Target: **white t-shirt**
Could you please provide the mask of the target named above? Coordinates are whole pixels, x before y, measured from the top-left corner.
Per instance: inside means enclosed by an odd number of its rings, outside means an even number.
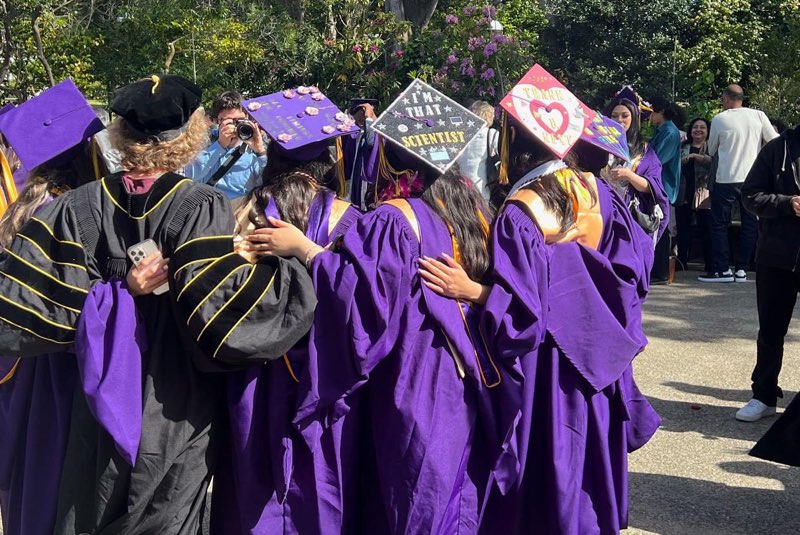
[[[760,111],[744,107],[725,110],[713,118],[708,143],[708,155],[720,154],[716,176],[716,183],[743,183],[763,144],[777,137],[777,133],[764,113]]]
[[[487,156],[493,156],[497,154],[498,142],[499,135],[497,131],[484,126],[470,142],[457,160],[462,174],[472,180],[475,186],[488,202],[490,194],[487,182],[486,162]]]

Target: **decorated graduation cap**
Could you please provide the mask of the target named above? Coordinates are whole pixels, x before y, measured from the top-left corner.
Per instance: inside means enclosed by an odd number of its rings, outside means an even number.
[[[175,138],[182,133],[191,116],[201,105],[202,91],[198,86],[187,79],[176,75],[152,76],[118,89],[111,105],[111,111],[126,120],[128,133],[139,139],[157,138],[162,141],[167,141]]]
[[[582,135],[586,126],[593,118],[594,112],[589,109],[562,84],[542,67],[537,64],[527,72],[503,99],[500,104],[504,112],[512,117],[537,139],[545,145],[559,158],[563,158]]]
[[[441,173],[445,172],[458,158],[472,139],[476,136],[485,123],[481,118],[424,82],[416,78],[381,115],[373,124],[375,132],[399,148],[401,159],[408,160],[402,155],[411,155],[418,161],[424,162]]]
[[[339,180],[339,195],[345,195],[345,178],[343,153],[340,136],[360,131],[352,118],[342,111],[315,86],[301,86],[294,88],[244,101],[243,105],[252,117],[266,132],[272,140],[271,147],[285,157],[298,162],[311,161],[321,156],[328,150],[331,141],[335,141],[337,157],[337,172]]]
[[[14,108],[0,115],[0,129],[8,144],[14,151],[23,167],[29,171],[45,163],[58,166],[69,162],[84,145],[92,135],[104,129],[104,126],[82,94],[71,80],[67,79]]]
[[[376,107],[379,101],[377,99],[367,98],[354,98],[349,101],[348,113],[353,116],[358,110],[359,107],[365,104],[369,104],[374,107]]]
[[[243,101],[243,105],[253,118],[266,132],[273,141],[275,148],[290,158],[299,161],[308,161],[317,157],[328,148],[330,142],[341,136],[360,130],[348,115],[342,111],[315,86],[300,86],[295,88]]]
[[[647,119],[653,110],[649,102],[643,100],[633,88],[631,85],[625,85],[613,95],[612,99],[603,111],[604,115],[609,116],[613,113],[613,108],[620,104],[621,102],[626,100],[634,105],[634,107],[638,112],[641,119]]]
[[[599,148],[612,155],[620,158],[626,161],[630,159],[629,149],[627,143],[626,133],[624,127],[615,121],[597,112],[585,128],[580,139],[594,146]]]

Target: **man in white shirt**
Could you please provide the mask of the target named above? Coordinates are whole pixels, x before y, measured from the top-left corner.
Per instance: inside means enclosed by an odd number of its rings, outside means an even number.
[[[745,178],[763,145],[778,136],[764,112],[743,107],[743,89],[738,85],[732,84],[725,89],[722,96],[723,111],[712,120],[708,144],[708,155],[718,157],[716,177],[711,194],[711,232],[712,272],[697,278],[702,282],[745,282],[757,235],[757,219],[743,208],[741,201],[741,188]],[[738,203],[740,208],[741,224],[738,249],[733,270],[731,270],[728,242],[728,234],[733,206]]]

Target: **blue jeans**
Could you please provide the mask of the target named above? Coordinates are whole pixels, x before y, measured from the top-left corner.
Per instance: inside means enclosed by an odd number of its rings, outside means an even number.
[[[724,272],[730,268],[730,262],[728,230],[730,226],[733,207],[735,203],[739,204],[741,216],[741,227],[739,239],[739,244],[734,265],[736,270],[748,270],[757,238],[757,218],[745,209],[741,203],[741,183],[731,184],[715,183],[711,192],[711,231],[712,271],[717,272]]]

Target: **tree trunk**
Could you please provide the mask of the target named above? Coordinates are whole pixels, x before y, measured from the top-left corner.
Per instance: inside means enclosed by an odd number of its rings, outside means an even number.
[[[55,85],[55,82],[51,67],[44,53],[40,31],[38,25],[38,19],[42,12],[38,10],[32,14],[31,20],[34,40],[36,45],[37,55],[43,66],[47,75],[49,83],[51,87]]]
[[[165,74],[169,73],[170,68],[173,60],[176,53],[176,43],[183,37],[179,37],[177,40],[172,41],[167,44],[168,52],[167,58],[166,58],[164,66],[164,72]]]
[[[418,31],[424,28],[430,21],[432,16],[435,11],[438,4],[438,0],[402,0],[403,10],[406,15],[406,20],[412,23],[413,31]]]
[[[10,70],[11,59],[13,55],[14,49],[12,38],[12,16],[6,4],[5,0],[0,0],[0,15],[2,15],[3,22],[2,45],[2,63],[0,66],[0,85],[5,84]]]

